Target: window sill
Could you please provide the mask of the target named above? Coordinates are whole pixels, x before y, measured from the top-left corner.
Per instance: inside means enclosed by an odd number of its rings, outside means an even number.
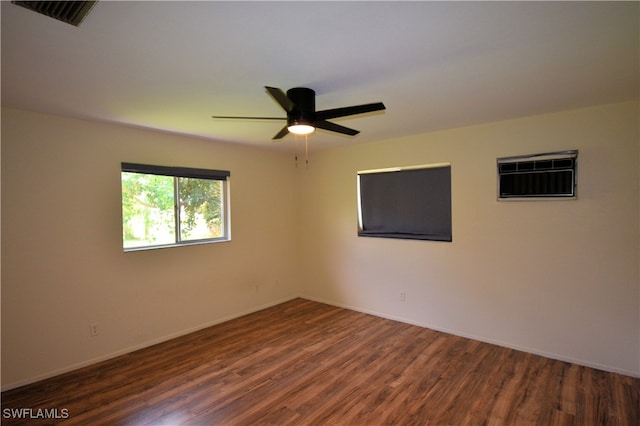
[[[191,241],[185,242],[166,244],[149,246],[145,246],[124,248],[123,249],[124,252],[131,252],[153,250],[179,247],[210,244],[219,243],[230,242],[232,238],[219,238],[217,239],[212,239]]]

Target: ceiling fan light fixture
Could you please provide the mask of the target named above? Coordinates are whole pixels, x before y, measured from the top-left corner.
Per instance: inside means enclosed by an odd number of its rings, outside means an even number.
[[[298,135],[307,135],[312,133],[315,131],[315,127],[312,126],[308,124],[298,123],[293,124],[288,126],[288,131],[291,133]]]

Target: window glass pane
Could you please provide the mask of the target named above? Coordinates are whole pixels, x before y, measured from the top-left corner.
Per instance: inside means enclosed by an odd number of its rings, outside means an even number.
[[[217,180],[190,178],[178,178],[180,205],[180,241],[198,240],[224,237],[223,181]]]
[[[122,190],[123,238],[123,247],[128,248],[176,243],[175,242],[174,183],[174,177],[137,173],[121,172]]]

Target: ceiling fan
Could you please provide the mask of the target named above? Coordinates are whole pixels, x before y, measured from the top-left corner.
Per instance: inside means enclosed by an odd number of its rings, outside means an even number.
[[[386,106],[381,102],[317,111],[315,109],[315,91],[309,88],[299,87],[290,89],[285,93],[279,88],[265,86],[268,93],[287,113],[287,117],[252,117],[230,116],[212,116],[212,118],[221,119],[287,120],[287,124],[272,138],[279,139],[290,133],[301,135],[310,134],[317,128],[352,136],[357,135],[359,131],[327,121],[331,119],[377,111],[384,110]]]

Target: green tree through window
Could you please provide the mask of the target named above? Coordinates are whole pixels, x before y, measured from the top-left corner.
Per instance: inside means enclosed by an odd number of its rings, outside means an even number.
[[[190,178],[178,178],[178,188],[181,210],[181,216],[180,228],[182,240],[193,239],[218,238],[222,236],[222,221],[223,217],[222,204],[222,181]]]
[[[198,169],[171,168],[137,165],[124,163],[121,175],[122,189],[123,247],[127,249],[185,244],[196,242],[228,239],[227,221],[225,216],[226,182],[227,175],[220,177],[202,177],[179,176],[181,174],[199,176],[203,173],[194,173],[193,170],[203,172]],[[170,173],[174,175],[166,175],[161,173]],[[154,173],[147,173],[148,169]]]

